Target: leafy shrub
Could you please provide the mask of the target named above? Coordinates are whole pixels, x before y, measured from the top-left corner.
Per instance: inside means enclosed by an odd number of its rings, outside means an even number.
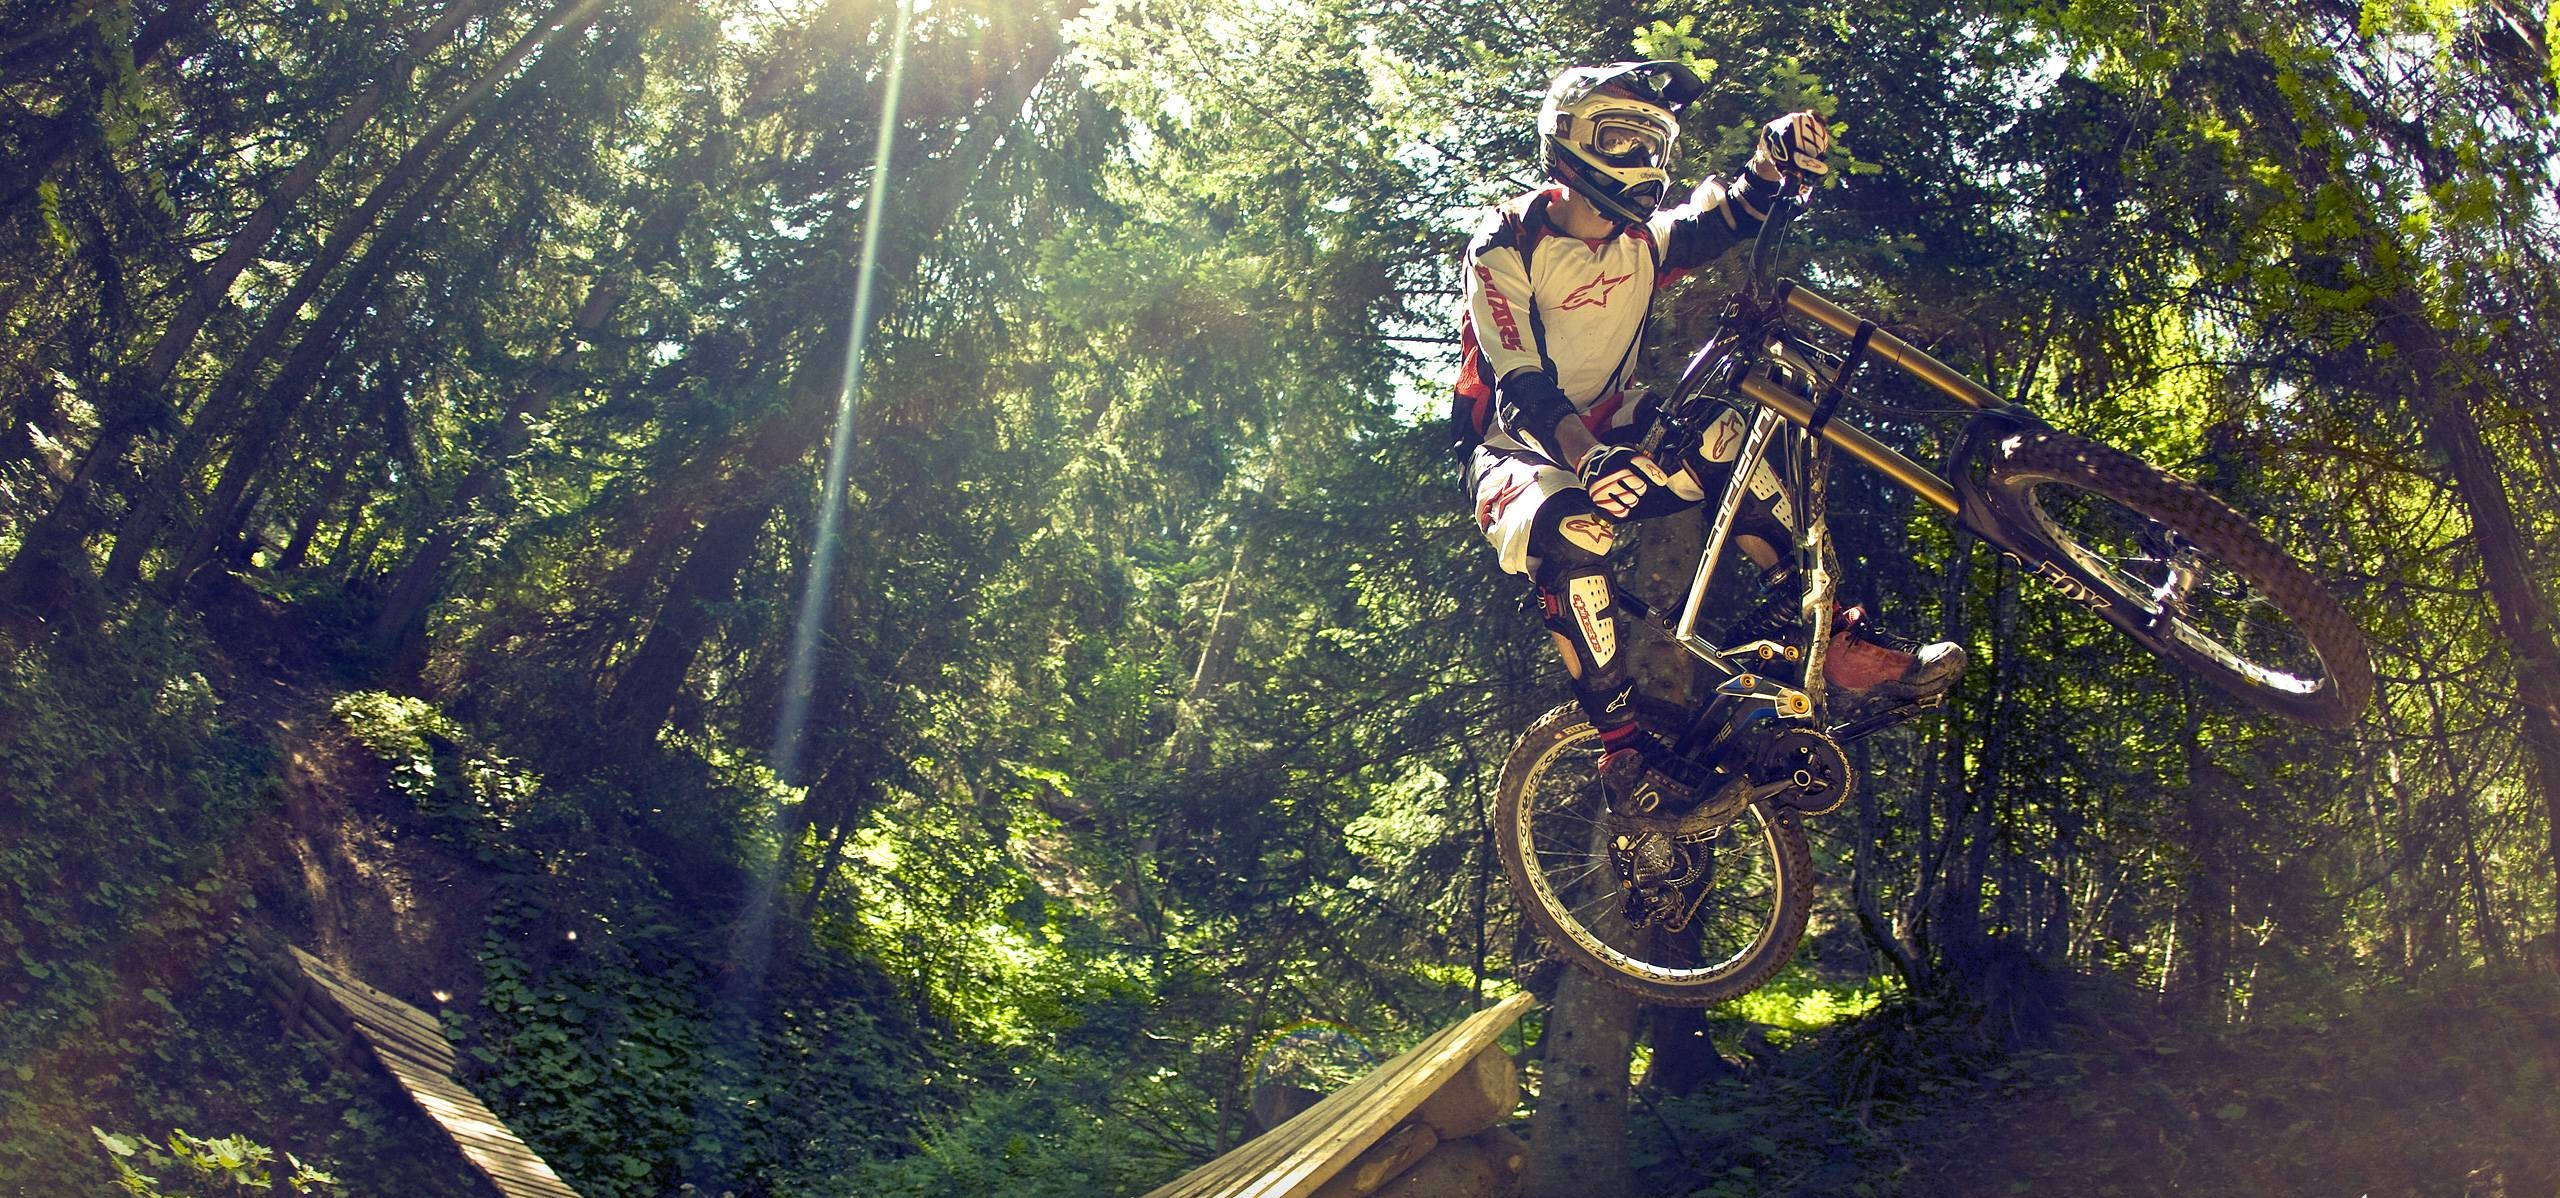
[[[163,1174],[182,1168],[208,1189],[198,1191],[206,1196],[271,1192],[276,1180],[272,1166],[277,1154],[272,1149],[239,1136],[215,1138],[198,1137],[176,1128],[170,1132],[165,1149],[141,1137],[107,1133],[92,1126],[91,1132],[105,1152],[121,1189],[137,1198],[187,1198],[181,1193],[163,1189],[160,1177],[143,1174],[137,1166],[152,1168]],[[336,1184],[335,1176],[286,1154],[284,1158],[291,1170],[281,1179],[293,1193],[304,1194]]]
[[[461,726],[424,699],[376,691],[344,693],[332,703],[332,711],[350,734],[388,766],[390,785],[430,818],[437,837],[487,862],[495,860],[507,843],[511,821],[540,790],[540,778],[483,746]]]
[[[145,605],[75,638],[19,642],[0,632],[0,1193],[63,1193],[66,1178],[97,1177],[94,1193],[108,1188],[88,1124],[128,1127],[255,1126],[262,1140],[314,1158],[364,1162],[364,1190],[424,1197],[468,1192],[414,1137],[425,1134],[389,1081],[335,1068],[312,1047],[286,1036],[258,987],[263,954],[241,925],[261,914],[253,881],[271,865],[264,828],[282,814],[265,723],[236,716],[220,698],[221,662],[189,627]]]

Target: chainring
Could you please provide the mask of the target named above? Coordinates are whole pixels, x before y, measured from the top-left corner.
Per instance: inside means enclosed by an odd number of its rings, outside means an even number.
[[[1842,747],[1827,734],[1806,727],[1784,731],[1761,750],[1752,777],[1770,783],[1789,780],[1793,786],[1775,796],[1779,802],[1804,815],[1823,816],[1839,809],[1854,794],[1855,774]]]

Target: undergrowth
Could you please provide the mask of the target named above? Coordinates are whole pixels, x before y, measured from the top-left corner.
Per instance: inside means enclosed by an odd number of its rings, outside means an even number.
[[[258,993],[259,954],[246,927],[255,920],[261,826],[276,818],[275,750],[259,725],[229,710],[217,694],[218,660],[190,626],[145,605],[78,636],[0,632],[0,1194],[106,1194],[117,1188],[115,1169],[88,1128],[236,1127],[305,1161],[381,1161],[367,1173],[390,1192],[432,1195],[461,1192],[449,1164],[425,1152],[380,1085],[335,1069],[313,1049],[283,1034],[280,1018]]]
[[[2388,1194],[2483,1198],[2560,1193],[2560,1105],[2550,1099],[2560,1072],[2560,980],[2545,974],[2478,972],[2346,996],[2331,1010],[2264,1013],[2236,1027],[2162,1017],[2141,995],[2051,978],[2045,1016],[2023,1037],[2011,1010],[1893,994],[1866,1014],[1798,1035],[1791,1046],[1689,1096],[1645,1102],[1632,1122],[1643,1192],[1685,1198],[1736,1195],[2149,1195]]]

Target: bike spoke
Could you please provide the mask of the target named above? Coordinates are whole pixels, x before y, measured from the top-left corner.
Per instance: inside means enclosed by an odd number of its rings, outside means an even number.
[[[1608,863],[1604,861],[1596,861],[1567,875],[1553,870],[1547,871],[1550,886],[1559,893],[1568,893],[1576,883],[1608,867]]]

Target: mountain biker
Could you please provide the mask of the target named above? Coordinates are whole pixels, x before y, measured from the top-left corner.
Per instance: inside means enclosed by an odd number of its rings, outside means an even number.
[[[1548,185],[1490,209],[1463,256],[1465,299],[1453,424],[1462,443],[1473,442],[1465,473],[1478,523],[1505,571],[1530,578],[1579,703],[1605,745],[1600,770],[1614,805],[1650,786],[1663,796],[1687,793],[1695,771],[1637,724],[1608,577],[1616,523],[1680,512],[1722,493],[1743,439],[1743,416],[1729,409],[1682,460],[1660,463],[1636,447],[1658,408],[1633,380],[1649,304],[1661,286],[1753,237],[1789,175],[1823,177],[1831,132],[1813,112],[1790,113],[1765,125],[1743,173],[1701,181],[1682,207],[1663,209],[1679,112],[1705,90],[1695,75],[1674,62],[1625,62],[1568,69],[1554,79],[1537,118]],[[1964,650],[1950,641],[1924,645],[1880,631],[1852,609],[1839,614],[1824,673],[1831,688],[1854,700],[1903,700],[1945,692],[1965,669]],[[1793,545],[1794,512],[1766,464],[1755,471],[1734,541],[1773,587],[1793,571],[1779,565],[1779,547]]]

